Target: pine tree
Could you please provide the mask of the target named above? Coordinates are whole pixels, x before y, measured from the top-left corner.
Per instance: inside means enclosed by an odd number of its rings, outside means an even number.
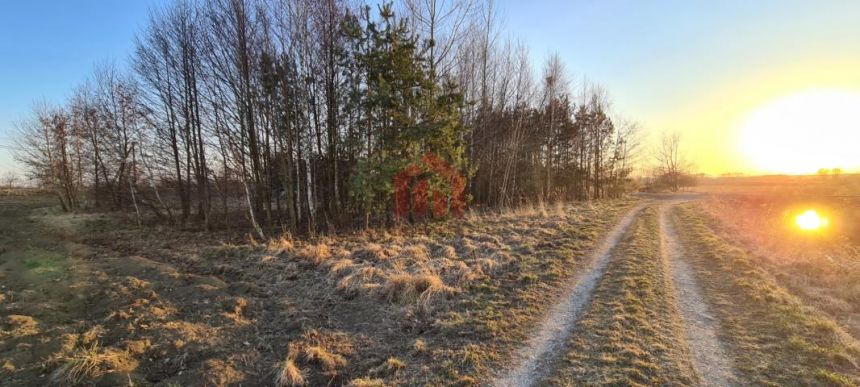
[[[422,156],[428,153],[438,155],[447,163],[458,168],[464,166],[464,147],[460,142],[464,129],[458,114],[464,99],[450,81],[441,87],[435,85],[428,68],[429,64],[419,51],[416,37],[409,31],[405,22],[396,18],[390,3],[380,6],[379,21],[369,19],[369,10],[365,8],[363,17],[365,25],[361,35],[353,33],[353,39],[367,43],[366,51],[359,54],[358,60],[366,75],[365,95],[361,99],[364,113],[363,122],[368,134],[366,159],[359,160],[352,184],[352,192],[363,204],[366,213],[388,212],[391,202],[394,176],[408,165],[420,163]],[[438,191],[445,186],[445,181],[434,175],[431,182]]]

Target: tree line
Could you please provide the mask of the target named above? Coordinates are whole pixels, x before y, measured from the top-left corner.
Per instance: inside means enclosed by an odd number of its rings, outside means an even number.
[[[499,11],[492,1],[454,0],[406,0],[374,6],[341,0],[180,0],[152,11],[148,23],[139,33],[128,66],[101,65],[64,105],[37,104],[30,120],[22,123],[18,158],[26,165],[31,176],[53,190],[66,211],[89,207],[144,212],[171,224],[198,224],[208,228],[233,223],[239,210],[260,237],[276,230],[313,231],[339,226],[393,221],[394,177],[405,168],[416,168],[428,153],[463,175],[470,205],[494,207],[518,205],[528,201],[582,200],[621,196],[628,188],[637,127],[614,116],[607,93],[601,87],[583,82],[574,90],[560,57],[552,55],[536,73],[524,44],[500,38]],[[422,172],[433,187],[433,196],[451,191],[426,167]],[[451,198],[434,198],[435,206]]]

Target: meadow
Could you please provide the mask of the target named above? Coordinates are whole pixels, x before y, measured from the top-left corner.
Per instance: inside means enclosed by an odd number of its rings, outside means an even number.
[[[756,261],[769,270],[780,283],[795,292],[809,303],[836,319],[855,335],[860,334],[860,175],[837,176],[778,176],[739,178],[721,178],[703,182],[696,190],[709,194],[708,199],[701,202],[697,209],[707,216],[709,223],[722,235],[742,243]],[[797,217],[810,210],[814,210],[827,220],[826,226],[818,230],[801,230],[797,223]]]
[[[860,381],[858,242],[855,222],[860,202],[850,189],[857,176],[735,178],[704,181],[692,194],[639,194],[616,200],[531,205],[507,210],[470,211],[462,218],[299,237],[286,233],[263,240],[242,229],[204,230],[136,222],[134,213],[62,212],[48,193],[31,191],[0,195],[0,330],[0,381],[8,385],[271,385],[280,386],[329,385],[362,386],[436,385],[723,385],[858,385]],[[796,218],[811,209],[820,214],[820,228],[803,229]]]
[[[566,280],[580,269],[591,247],[632,201],[612,201],[571,205],[531,206],[509,211],[467,215],[464,219],[387,229],[373,229],[309,239],[277,238],[260,242],[243,233],[188,231],[136,227],[130,217],[100,214],[62,214],[51,203],[49,197],[3,197],[4,226],[1,304],[4,319],[0,325],[0,363],[4,368],[1,381],[14,385],[38,385],[46,381],[60,385],[118,384],[156,385],[332,385],[479,384],[526,339]],[[42,236],[28,241],[26,235]]]

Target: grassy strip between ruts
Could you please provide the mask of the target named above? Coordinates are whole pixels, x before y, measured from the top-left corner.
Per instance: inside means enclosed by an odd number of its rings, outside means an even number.
[[[595,291],[591,305],[579,322],[569,341],[566,356],[560,361],[547,384],[570,385],[691,385],[697,381],[683,339],[682,326],[675,305],[671,282],[660,248],[659,231],[655,209],[651,206],[642,212],[619,245]]]
[[[683,205],[672,216],[688,258],[694,266],[707,298],[721,323],[721,339],[727,343],[734,356],[736,368],[741,371],[742,384],[772,385],[860,385],[860,349],[855,339],[848,335],[831,320],[814,312],[778,285],[770,275],[750,259],[744,250],[717,236],[707,224],[702,215],[689,205]]]

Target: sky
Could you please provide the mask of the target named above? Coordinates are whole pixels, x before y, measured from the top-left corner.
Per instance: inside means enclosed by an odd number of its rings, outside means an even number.
[[[760,162],[763,158],[823,155],[836,144],[858,139],[860,107],[847,103],[828,103],[831,99],[800,98],[800,103],[779,105],[780,98],[810,95],[860,95],[860,1],[738,0],[713,1],[627,0],[499,0],[503,26],[501,38],[511,37],[527,43],[536,69],[550,53],[558,52],[570,73],[574,88],[585,79],[603,85],[612,97],[614,111],[641,124],[647,148],[664,132],[680,132],[684,154],[702,172],[713,174],[729,172],[760,173],[809,173],[810,162],[794,168]],[[109,0],[49,1],[29,0],[0,3],[0,174],[17,168],[6,146],[11,145],[15,123],[26,117],[35,99],[59,104],[89,75],[96,64],[110,60],[125,66],[136,35],[146,20],[148,8],[168,0]],[[760,128],[774,122],[809,122],[818,114],[834,115],[847,124],[808,141],[809,131],[799,127],[780,131]],[[818,141],[812,150],[770,150],[761,139],[766,132],[793,137],[789,146]],[[860,151],[832,161],[841,165],[821,165],[860,171]],[[809,120],[793,119],[797,106],[810,106]]]
[[[111,62],[119,66],[127,66],[127,59],[134,46],[134,35],[140,30],[147,19],[149,8],[165,2],[161,0],[86,0],[64,1],[63,0],[0,1],[0,176],[10,170],[16,171],[23,176],[8,146],[13,146],[17,123],[26,118],[35,102],[43,100],[49,103],[61,104],[69,97],[73,89],[87,79],[97,64]]]

